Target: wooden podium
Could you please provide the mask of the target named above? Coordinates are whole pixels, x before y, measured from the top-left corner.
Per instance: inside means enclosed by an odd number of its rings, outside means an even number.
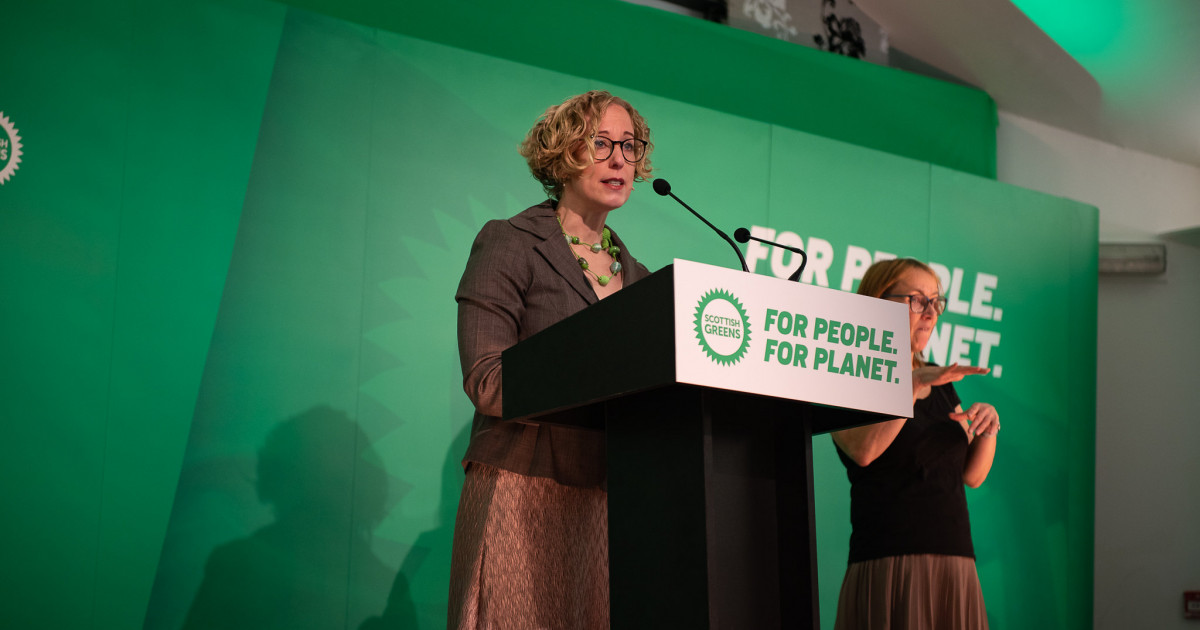
[[[848,386],[851,398],[862,395],[863,380],[875,388],[862,401],[877,399],[881,387],[889,387],[884,404],[832,406],[809,391],[799,400],[788,386],[782,396],[760,393],[773,387],[761,373],[740,381],[732,376],[744,368],[776,371],[782,380],[812,378],[830,380],[831,373],[810,361],[803,367],[767,358],[769,310],[753,304],[793,304],[792,315],[808,314],[808,337],[776,331],[776,344],[802,338],[816,356],[815,322],[886,321],[897,347],[908,349],[908,317],[904,306],[852,295],[683,261],[667,267],[504,352],[504,418],[573,425],[607,432],[611,622],[613,628],[819,628],[812,464],[812,435],[912,413],[908,365],[885,384],[861,375],[832,374]],[[746,343],[737,359],[699,343],[704,320],[743,320]],[[605,379],[583,378],[575,369],[581,350],[598,347],[615,360]],[[689,285],[712,283],[741,317],[722,318],[701,313],[707,303]],[[686,383],[684,364],[714,370],[720,385]],[[893,304],[874,315],[858,312],[881,304]],[[813,303],[814,297],[822,302],[851,300],[849,307]],[[833,313],[842,320],[822,318],[821,313]],[[876,363],[890,354],[880,351]]]

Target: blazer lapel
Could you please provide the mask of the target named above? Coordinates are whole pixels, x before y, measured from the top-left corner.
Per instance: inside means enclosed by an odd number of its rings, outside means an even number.
[[[549,200],[513,217],[510,221],[516,227],[541,237],[543,240],[535,246],[535,250],[545,259],[552,269],[564,279],[589,305],[598,301],[596,294],[566,244],[560,226],[555,218],[553,202]]]

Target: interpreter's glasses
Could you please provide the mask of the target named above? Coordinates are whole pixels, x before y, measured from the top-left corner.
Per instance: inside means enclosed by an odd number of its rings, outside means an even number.
[[[917,294],[885,294],[881,297],[888,298],[905,298],[908,302],[911,312],[915,314],[920,314],[924,312],[928,306],[932,305],[935,313],[939,315],[943,313],[947,305],[948,299],[942,296],[930,298]]]
[[[631,138],[619,143],[623,157],[628,163],[636,163],[644,158],[648,144],[646,140]],[[602,136],[593,136],[595,160],[600,161],[608,159],[613,153],[614,147],[617,143],[610,139]]]

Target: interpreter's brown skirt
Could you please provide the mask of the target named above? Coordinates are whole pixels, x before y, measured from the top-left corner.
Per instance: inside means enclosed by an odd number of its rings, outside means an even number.
[[[850,564],[847,569],[838,603],[835,630],[985,630],[988,626],[983,598],[974,560],[967,557],[925,554],[889,557]]]
[[[607,501],[604,490],[563,486],[550,479],[525,476],[472,462],[467,471],[457,517],[453,545],[448,618],[448,629],[510,630],[537,629],[562,630],[609,629]]]

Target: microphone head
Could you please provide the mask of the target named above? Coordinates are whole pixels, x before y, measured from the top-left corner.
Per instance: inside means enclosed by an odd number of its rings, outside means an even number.
[[[740,227],[735,230],[734,235],[734,239],[741,243],[747,243],[750,239],[750,231],[743,227]]]
[[[653,180],[652,186],[656,193],[662,196],[668,195],[671,191],[671,186],[666,179],[658,178]]]

